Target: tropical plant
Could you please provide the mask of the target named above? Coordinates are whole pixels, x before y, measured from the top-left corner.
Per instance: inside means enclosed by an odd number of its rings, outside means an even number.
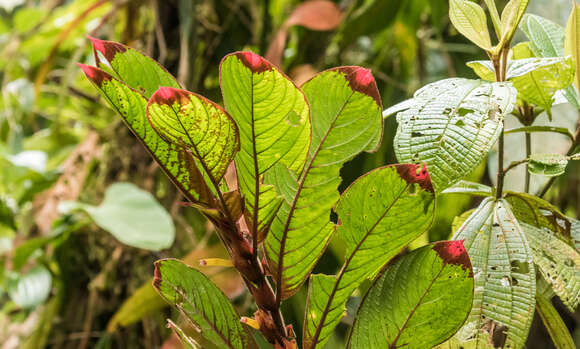
[[[429,228],[434,217],[435,191],[425,166],[408,164],[380,167],[362,176],[339,195],[340,168],[359,153],[377,150],[383,134],[382,105],[374,78],[369,70],[355,66],[338,67],[319,73],[299,88],[273,64],[253,52],[235,52],[224,57],[220,65],[220,82],[225,108],[195,93],[184,90],[170,74],[150,58],[131,48],[115,42],[92,39],[96,66],[80,65],[85,74],[109,104],[116,111],[188,200],[188,205],[195,207],[215,226],[217,234],[229,253],[230,260],[211,258],[201,260],[204,266],[223,265],[236,267],[258,308],[252,317],[240,316],[224,294],[202,273],[177,260],[165,259],[156,262],[153,285],[164,299],[177,308],[195,330],[190,331],[173,322],[168,323],[187,347],[256,348],[254,335],[241,322],[256,330],[276,348],[294,348],[298,346],[292,325],[286,325],[281,303],[296,293],[307,280],[309,289],[302,338],[303,348],[324,347],[346,311],[347,299],[367,280],[376,280],[364,300],[350,337],[350,346],[359,347],[371,340],[373,346],[382,347],[437,345],[452,336],[465,320],[472,302],[473,276],[470,261],[461,241],[438,242],[402,255],[405,247]],[[346,247],[346,260],[336,275],[311,274],[333,236],[337,234]],[[370,338],[367,333],[388,326],[382,338]],[[386,300],[398,299],[378,309],[373,304]],[[385,267],[398,254],[397,261]]]

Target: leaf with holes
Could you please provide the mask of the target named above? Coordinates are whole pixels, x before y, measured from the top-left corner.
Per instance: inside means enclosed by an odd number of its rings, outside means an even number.
[[[240,318],[226,296],[204,275],[200,272],[175,259],[165,259],[155,262],[155,276],[153,284],[160,295],[170,304],[182,313],[203,338],[209,341],[219,348],[230,348],[243,349],[256,346],[252,337],[242,326],[239,320]]]
[[[285,199],[272,225],[271,230],[265,243],[267,257],[283,299],[287,298],[296,292],[306,279],[327,245],[333,231],[333,225],[330,219],[331,210],[339,198],[340,170],[344,163],[350,160],[363,151],[375,151],[380,144],[383,124],[381,114],[382,109],[376,84],[369,70],[358,67],[339,67],[320,73],[302,87],[311,105],[312,135],[312,142],[307,163],[300,177],[296,178],[285,166],[278,169],[270,182],[275,183],[277,188],[289,188],[288,193],[280,193]]]
[[[522,348],[525,343],[533,317],[535,304],[535,272],[530,248],[519,224],[509,207],[508,203],[503,199],[496,201],[492,197],[483,201],[478,208],[463,224],[454,236],[453,240],[464,240],[464,245],[471,259],[475,280],[475,289],[473,305],[465,325],[458,331],[451,343],[456,342],[465,347],[487,348],[490,343],[495,347]]]
[[[398,348],[431,348],[452,336],[461,326],[469,313],[472,304],[474,283],[471,262],[461,241],[443,241],[415,250],[399,259],[392,265],[388,266],[379,278],[373,284],[364,298],[357,314],[349,340],[348,348],[359,349]]]
[[[502,130],[502,122],[504,117],[513,110],[517,93],[510,83],[496,83],[458,78],[439,81],[426,86],[416,92],[411,103],[405,102],[405,110],[397,114],[398,127],[394,142],[396,156],[400,163],[425,163],[437,192],[443,190],[469,174],[485,157],[498,138]]]
[[[194,93],[179,89],[164,87],[160,87],[150,99],[147,106],[147,116],[154,129],[169,142],[183,147],[193,154],[216,187],[222,178],[240,146],[239,136],[237,127],[233,120],[221,107],[205,98]]]
[[[169,143],[160,137],[152,128],[147,119],[146,113],[147,99],[142,93],[135,90],[145,85],[152,85],[149,79],[150,72],[165,71],[154,62],[157,68],[148,68],[149,65],[140,66],[144,69],[130,76],[132,85],[128,85],[102,70],[95,67],[79,64],[86,76],[94,85],[111,107],[120,114],[125,123],[150,153],[167,175],[180,189],[190,201],[202,204],[210,204],[211,193],[204,180],[202,174],[199,170],[192,155],[181,146]],[[93,40],[95,48],[103,52],[108,52],[106,56],[111,58],[116,56],[111,51],[111,45],[121,50],[122,45],[114,43]],[[143,56],[140,60],[148,61],[150,58]],[[170,81],[169,77],[164,77],[163,82]],[[160,86],[150,87],[154,89],[151,94]],[[141,55],[135,51],[134,55]],[[138,80],[140,77],[143,81]]]
[[[543,277],[551,286],[554,291],[573,313],[580,303],[580,254],[573,248],[548,229],[541,229],[525,223],[521,225],[531,249],[533,260],[537,268]]]
[[[427,230],[433,221],[434,211],[434,191],[427,172],[415,165],[396,165],[378,169],[368,173],[357,180],[343,193],[336,207],[339,223],[335,229],[346,245],[346,261],[337,275],[312,275],[310,279],[303,339],[304,348],[324,347],[345,312],[346,301],[353,291],[366,279],[373,279],[385,264],[407,245]]]
[[[226,109],[233,118],[240,129],[241,151],[237,154],[235,162],[241,193],[246,199],[246,207],[249,226],[258,234],[259,241],[263,240],[275,215],[283,200],[276,192],[273,185],[263,182],[265,175],[278,163],[285,166],[297,175],[301,175],[306,159],[310,143],[311,130],[309,105],[303,92],[288,78],[274,66],[263,58],[251,52],[238,52],[225,56],[220,65],[220,81]]]

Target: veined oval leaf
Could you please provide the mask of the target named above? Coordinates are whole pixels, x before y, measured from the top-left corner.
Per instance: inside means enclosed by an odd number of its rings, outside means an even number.
[[[525,13],[520,24],[520,28],[530,40],[530,48],[536,57],[561,57],[565,55],[564,45],[565,41],[565,32],[563,27],[551,21],[540,16]],[[572,85],[563,90],[566,98],[574,107],[579,108],[580,104],[577,92]]]
[[[442,241],[413,251],[397,260],[393,265],[387,266],[384,272],[378,277],[365,296],[359,309],[350,335],[348,348],[359,349],[408,348],[431,348],[452,336],[462,325],[470,311],[473,298],[473,273],[470,261],[462,241]]]
[[[541,175],[551,177],[562,175],[565,171],[566,167],[568,163],[568,159],[566,156],[559,154],[532,154],[528,160],[528,171],[532,174]]]
[[[237,154],[235,162],[241,193],[246,199],[250,227],[258,236],[259,242],[264,239],[271,223],[282,201],[272,185],[263,183],[264,175],[278,163],[282,164],[298,175],[302,172],[310,144],[311,130],[309,106],[304,94],[292,81],[267,60],[251,52],[237,52],[225,56],[220,65],[220,81],[226,109],[236,122],[240,131],[241,151]]]
[[[575,62],[576,69],[575,82],[576,88],[580,89],[580,43],[580,5],[575,1],[573,1],[573,7],[569,18],[567,23],[565,35],[565,54],[572,56]]]
[[[155,276],[153,285],[162,297],[170,304],[176,308],[186,317],[193,327],[199,331],[201,336],[211,342],[219,348],[243,349],[256,346],[252,337],[241,325],[239,316],[225,295],[202,273],[178,260],[172,259],[164,259],[155,262]]]
[[[144,96],[101,69],[85,65],[79,64],[86,76],[93,84],[111,107],[119,113],[125,123],[146,148],[171,180],[184,194],[190,201],[202,204],[208,204],[211,199],[211,193],[204,180],[202,174],[198,169],[192,154],[180,145],[170,144],[160,137],[153,129],[147,119],[146,112],[147,100]]]
[[[275,183],[277,188],[290,188],[289,192],[282,195],[285,199],[273,223],[268,237],[265,242],[266,252],[281,298],[286,299],[297,291],[306,279],[325,249],[333,231],[333,225],[330,219],[331,209],[339,199],[340,169],[344,163],[363,151],[374,151],[380,143],[382,136],[383,122],[381,116],[381,102],[376,84],[369,70],[358,67],[338,67],[321,73],[304,84],[302,88],[311,104],[312,142],[307,163],[300,177],[293,176],[286,168],[279,168],[278,174],[268,182]]]
[[[428,85],[417,91],[412,99],[414,103],[403,102],[409,108],[397,114],[398,127],[394,142],[397,159],[402,163],[425,163],[437,192],[441,191],[467,175],[483,160],[502,132],[502,119],[514,109],[517,93],[510,83],[496,83],[458,78],[439,81]]]
[[[478,46],[485,50],[491,50],[491,43],[487,23],[487,19],[484,10],[477,4],[468,0],[449,0],[449,18],[456,29],[462,34]]]
[[[93,50],[97,67],[109,73],[120,80],[133,89],[138,91],[149,99],[160,86],[169,87],[180,88],[179,84],[173,76],[154,60],[134,49],[119,43],[111,41],[101,40],[89,37],[93,45]],[[103,56],[106,61],[100,60]]]
[[[489,198],[483,201],[479,207],[464,223],[453,238],[455,240],[464,240],[464,244],[471,258],[475,280],[475,290],[472,310],[465,324],[457,333],[451,342],[466,347],[487,348],[491,345],[495,347],[522,348],[525,343],[533,317],[535,304],[535,272],[530,248],[519,224],[506,201]]]
[[[346,245],[346,261],[337,275],[312,275],[310,279],[303,339],[303,345],[305,349],[322,348],[328,340],[345,312],[346,301],[353,291],[366,279],[375,277],[382,267],[403,248],[427,230],[433,221],[434,211],[434,192],[427,171],[415,165],[394,165],[374,170],[359,178],[343,193],[336,207],[340,223],[335,229]]]
[[[560,298],[570,311],[574,312],[577,307],[580,303],[580,254],[572,247],[563,241],[555,234],[551,231],[545,228],[541,229],[525,223],[521,225],[531,248],[533,260],[535,264],[545,280],[549,283],[554,291]]]
[[[215,184],[219,183],[240,147],[238,128],[233,120],[221,107],[205,98],[189,91],[161,86],[150,99],[147,106],[147,115],[152,126],[159,134],[170,142],[188,148],[197,159],[204,169],[211,177]]]
[[[514,34],[518,27],[518,25],[522,18],[528,6],[529,0],[510,0],[505,6],[502,12],[501,17],[501,24],[503,32],[501,36],[499,45],[497,46],[503,47],[504,45],[512,40]]]

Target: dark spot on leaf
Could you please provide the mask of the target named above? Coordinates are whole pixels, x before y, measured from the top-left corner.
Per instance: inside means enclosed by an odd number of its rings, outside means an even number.
[[[419,137],[424,135],[420,132],[412,132],[411,137]]]
[[[473,109],[463,108],[459,108],[457,112],[459,116],[466,116],[466,115],[474,112],[474,110]]]
[[[511,270],[514,272],[518,273],[525,274],[529,273],[529,264],[521,261],[515,260],[511,262]]]

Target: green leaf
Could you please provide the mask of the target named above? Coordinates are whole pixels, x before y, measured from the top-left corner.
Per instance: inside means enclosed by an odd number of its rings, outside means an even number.
[[[539,271],[543,277],[551,286],[554,291],[568,308],[573,312],[580,303],[580,254],[572,247],[560,239],[551,230],[537,228],[523,222],[521,225],[531,249],[533,260]]]
[[[496,83],[458,78],[439,81],[428,85],[417,91],[412,99],[413,103],[403,102],[409,108],[397,114],[398,127],[394,142],[396,156],[400,163],[425,163],[437,192],[441,191],[468,175],[483,160],[498,138],[502,130],[503,117],[512,111],[515,104],[517,92],[509,83]]]
[[[522,348],[525,343],[533,317],[535,304],[535,272],[530,248],[518,222],[512,213],[507,202],[503,199],[496,201],[491,197],[483,201],[479,207],[464,223],[453,238],[455,240],[463,240],[472,262],[475,279],[475,290],[472,310],[464,326],[459,330],[454,339],[465,347],[487,347],[490,343],[495,347]]]
[[[526,35],[530,41],[530,48],[536,57],[563,57],[565,54],[564,46],[565,38],[565,31],[561,26],[545,18],[535,15],[525,14],[520,24],[520,28]],[[574,107],[579,108],[580,104],[577,93],[573,86],[569,86],[564,91],[566,98]]]
[[[370,288],[358,311],[349,340],[348,348],[358,349],[393,348],[431,348],[452,336],[462,325],[470,311],[473,297],[473,273],[469,257],[461,241],[445,241],[423,247],[404,256],[388,267]]]
[[[155,132],[147,119],[146,112],[147,100],[144,96],[104,71],[95,67],[79,64],[87,77],[111,106],[115,110],[121,115],[123,120],[150,153],[167,175],[180,189],[190,201],[205,204],[210,203],[211,193],[205,182],[202,175],[196,166],[193,156],[182,146],[168,143]],[[150,75],[146,72],[141,72],[138,76]]]
[[[39,264],[24,274],[19,274],[9,277],[6,288],[10,299],[17,305],[23,308],[32,308],[44,302],[48,297],[50,293],[52,285],[52,276],[49,270],[45,267]]]
[[[565,170],[568,163],[568,159],[566,156],[559,154],[532,154],[528,160],[528,171],[532,174],[538,175],[542,175],[548,177],[553,177],[561,175],[565,173]]]
[[[563,127],[547,126],[524,126],[526,127],[521,127],[505,131],[504,134],[508,134],[522,132],[530,133],[539,132],[550,132],[563,134],[572,140],[574,139],[574,137],[567,128]]]
[[[177,325],[172,321],[168,319],[167,322],[167,326],[171,328],[176,335],[177,335],[185,349],[200,349],[202,348],[193,338],[189,336]]]
[[[573,7],[569,18],[567,23],[565,35],[565,54],[573,57],[575,64],[576,69],[575,82],[576,88],[580,89],[580,20],[580,5],[574,0],[573,3]]]
[[[552,304],[550,300],[541,294],[536,294],[536,308],[547,330],[557,349],[571,349],[576,348],[576,344],[574,342],[566,325],[557,311]]]
[[[238,129],[232,118],[218,105],[197,94],[183,90],[167,87],[160,87],[150,99],[147,106],[147,116],[153,127],[160,135],[171,143],[186,147],[193,154],[216,187],[224,175],[240,146]]]
[[[494,68],[491,61],[487,60],[482,60],[480,61],[471,61],[465,64],[469,67],[474,70],[477,76],[484,80],[494,82],[496,79],[494,71]]]
[[[357,180],[343,193],[336,207],[339,221],[336,230],[346,245],[346,261],[337,275],[312,275],[310,280],[303,339],[304,348],[324,347],[345,312],[346,301],[353,291],[366,279],[373,279],[385,264],[407,245],[429,228],[434,216],[434,193],[428,174],[424,168],[420,170],[416,165],[396,165],[378,169],[368,173]]]
[[[121,242],[127,245],[148,250],[158,251],[170,247],[173,243],[175,235],[175,227],[170,216],[151,194],[130,183],[123,183],[119,182],[109,186],[101,205],[96,206],[80,203],[72,203],[77,208],[86,211],[99,226],[110,233]]]
[[[339,67],[320,73],[304,85],[303,89],[311,105],[312,135],[312,142],[306,166],[298,179],[284,167],[278,169],[270,182],[276,184],[276,188],[288,188],[287,193],[280,192],[285,199],[272,225],[271,230],[265,242],[266,253],[282,299],[286,299],[297,291],[306,279],[327,245],[333,231],[333,225],[329,218],[331,210],[339,198],[338,187],[341,181],[340,170],[344,163],[350,160],[363,151],[375,151],[379,145],[382,137],[383,122],[381,116],[381,106],[378,89],[370,71],[359,67]]]
[[[137,91],[149,99],[159,87],[167,87],[180,88],[179,84],[174,77],[155,61],[151,58],[134,49],[116,42],[101,40],[89,37],[93,45],[93,50],[97,67],[111,74],[116,78],[122,81],[132,89]],[[101,61],[102,57],[106,61]]]
[[[309,150],[311,131],[308,102],[302,91],[295,86],[293,82],[268,61],[252,52],[238,52],[225,56],[220,65],[220,82],[226,108],[240,129],[241,151],[237,154],[235,162],[241,193],[245,198],[251,230],[257,233],[259,242],[263,240],[274,217],[281,204],[282,199],[278,195],[272,185],[263,183],[264,175],[278,163],[285,166],[297,175],[301,174]]]
[[[449,5],[449,16],[452,23],[457,30],[466,37],[478,46],[485,50],[491,50],[491,43],[489,33],[487,26],[487,19],[484,10],[478,5],[468,0],[450,0]]]
[[[178,260],[172,259],[165,259],[155,262],[155,272],[154,287],[165,300],[180,311],[200,333],[202,337],[211,342],[219,348],[234,348],[241,349],[255,346],[253,339],[249,333],[243,328],[238,315],[226,296],[202,273]]]
[[[507,3],[502,12],[501,17],[502,35],[498,46],[502,47],[511,41],[516,30],[528,6],[529,0],[512,0]]]
[[[461,180],[454,184],[453,186],[449,187],[441,192],[443,194],[449,194],[460,193],[479,196],[492,196],[493,192],[492,188],[486,185],[478,183],[466,181],[465,180]]]

